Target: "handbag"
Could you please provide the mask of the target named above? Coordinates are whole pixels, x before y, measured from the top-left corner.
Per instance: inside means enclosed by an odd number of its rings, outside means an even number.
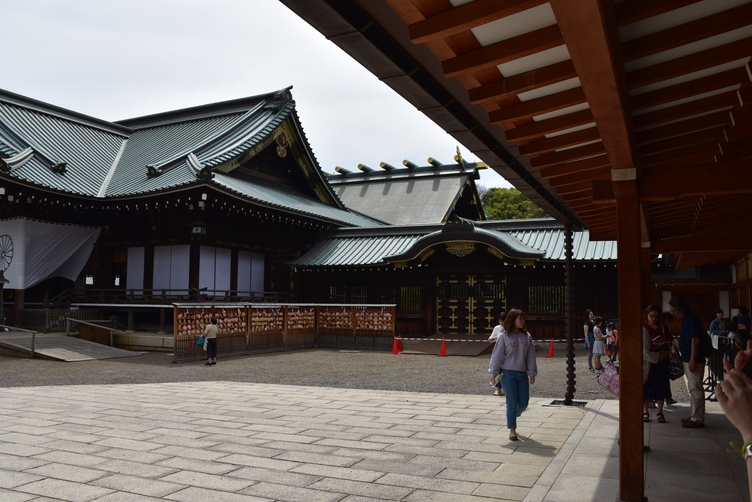
[[[675,380],[684,376],[684,369],[683,362],[680,355],[678,351],[676,342],[674,342],[671,350],[669,354],[669,377],[671,381]]]
[[[203,348],[205,344],[205,340],[204,336],[201,336],[197,339],[196,344],[199,346]]]
[[[600,385],[613,394],[618,397],[619,395],[619,377],[618,368],[612,363],[608,363],[600,375],[599,374],[597,380]]]

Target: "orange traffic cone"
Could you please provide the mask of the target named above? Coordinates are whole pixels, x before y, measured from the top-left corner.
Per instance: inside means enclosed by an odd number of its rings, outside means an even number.
[[[403,339],[401,335],[400,334],[397,338],[398,342],[398,351],[401,353],[403,350]]]
[[[399,354],[399,350],[398,343],[396,335],[394,338],[392,351],[391,354],[393,355],[397,355]]]
[[[446,345],[445,340],[443,337],[442,340],[440,351],[438,355],[441,357],[447,357],[446,349]]]
[[[550,344],[549,350],[547,356],[545,357],[549,358],[553,358],[555,357],[554,352],[554,340],[552,337]]]

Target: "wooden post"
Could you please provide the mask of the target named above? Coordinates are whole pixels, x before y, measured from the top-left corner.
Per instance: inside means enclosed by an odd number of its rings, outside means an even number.
[[[641,297],[642,289],[641,258],[642,254],[641,245],[639,200],[635,195],[617,198],[617,214],[618,292],[620,377],[619,424],[620,448],[619,453],[619,486],[620,500],[627,502],[642,502],[644,490],[644,476],[642,404],[643,398],[642,363],[642,334]],[[625,181],[613,183],[631,183],[635,182]]]

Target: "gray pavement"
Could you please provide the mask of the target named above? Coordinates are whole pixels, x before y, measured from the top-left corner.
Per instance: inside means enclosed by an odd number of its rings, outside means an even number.
[[[504,428],[504,400],[490,396],[406,392],[215,381],[182,383],[24,387],[4,388],[0,416],[0,501],[232,501],[309,501],[358,502],[393,500],[408,501],[610,501],[618,499],[618,400],[594,400],[586,408],[550,406],[551,399],[534,399],[519,423],[520,441],[510,442]],[[678,419],[688,414],[687,404],[667,409],[668,424],[646,423],[646,439],[654,451],[646,455],[646,494],[650,501],[704,500],[729,502],[748,501],[746,474],[741,457],[727,445],[739,437],[715,403],[708,403],[708,428],[691,430],[681,429]]]

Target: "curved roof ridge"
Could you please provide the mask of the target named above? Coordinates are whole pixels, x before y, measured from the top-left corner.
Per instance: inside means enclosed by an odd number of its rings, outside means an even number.
[[[288,99],[289,93],[292,86],[275,91],[258,95],[196,106],[117,121],[115,124],[126,126],[136,130],[174,123],[238,113],[244,113],[250,108],[261,102],[269,103],[283,99]]]

